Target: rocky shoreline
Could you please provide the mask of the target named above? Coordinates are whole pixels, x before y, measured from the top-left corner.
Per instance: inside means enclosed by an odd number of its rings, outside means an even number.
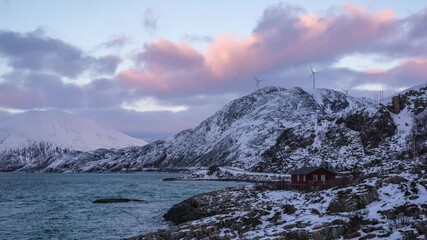
[[[427,188],[426,165],[411,167],[399,174],[373,174],[367,175],[345,186],[339,186],[320,191],[305,192],[264,189],[258,185],[227,189],[198,195],[175,205],[164,215],[164,219],[172,222],[176,225],[168,229],[137,236],[129,239],[314,239],[318,240],[343,238],[348,239],[425,239],[427,232]]]

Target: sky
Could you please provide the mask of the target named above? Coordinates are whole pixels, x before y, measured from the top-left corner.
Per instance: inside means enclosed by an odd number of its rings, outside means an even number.
[[[378,98],[380,90],[387,96],[427,81],[427,2],[423,0],[400,1],[392,0],[338,1],[334,0],[313,1],[181,0],[177,1],[97,0],[0,0],[0,119],[23,111],[57,109],[84,116],[135,137],[150,141],[168,138],[182,130],[194,127],[233,99],[249,94],[256,90],[255,77],[262,80],[259,87],[274,86],[288,88],[299,87],[311,90],[310,64],[316,72],[316,87],[334,89],[358,97]]]

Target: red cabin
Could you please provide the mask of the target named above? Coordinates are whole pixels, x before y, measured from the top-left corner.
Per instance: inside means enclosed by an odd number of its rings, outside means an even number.
[[[321,167],[303,167],[299,169],[298,169],[291,173],[291,181],[292,185],[326,185],[331,183],[335,181],[336,176],[336,172],[332,171],[332,170]]]

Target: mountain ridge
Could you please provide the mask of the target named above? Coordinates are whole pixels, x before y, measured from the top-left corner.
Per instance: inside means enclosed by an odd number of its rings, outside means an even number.
[[[185,130],[164,141],[157,141],[142,147],[133,147],[109,150],[103,149],[83,153],[73,151],[57,155],[51,158],[35,160],[32,165],[23,165],[15,169],[19,171],[77,172],[110,172],[143,171],[148,168],[164,169],[196,167],[208,167],[212,165],[231,166],[258,172],[288,172],[300,166],[325,164],[340,170],[350,169],[377,161],[393,158],[410,158],[407,143],[411,137],[414,118],[426,112],[427,103],[425,101],[427,86],[422,86],[415,90],[409,91],[399,97],[405,99],[404,105],[403,112],[393,113],[389,109],[394,107],[393,103],[376,104],[372,102],[352,97],[340,92],[328,89],[318,89],[307,91],[297,87],[289,89],[274,87],[266,87],[246,96],[232,101],[194,128]],[[419,154],[423,154],[427,140],[422,134],[418,134]],[[417,105],[416,112],[408,110]],[[425,128],[419,130],[425,133]]]

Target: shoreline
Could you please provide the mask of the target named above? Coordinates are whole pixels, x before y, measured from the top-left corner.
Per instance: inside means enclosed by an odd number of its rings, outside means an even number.
[[[199,194],[174,205],[163,215],[163,219],[173,224],[171,227],[128,238],[133,240],[152,239],[163,239],[167,240],[178,239],[313,239],[317,240],[336,239],[420,239],[427,234],[427,179],[424,171],[412,172],[417,166],[412,166],[403,172],[397,173],[390,171],[386,174],[366,174],[355,180],[341,185],[331,186],[327,189],[297,190],[286,190],[262,188],[255,185],[220,190]],[[250,182],[246,180],[226,179],[175,179],[172,181],[233,181]],[[277,181],[263,181],[263,183],[277,183]]]
[[[265,181],[253,180],[235,179],[184,179],[170,178],[166,178],[161,180],[166,182],[171,181],[209,181],[228,182],[239,182],[256,183],[278,183],[282,181]]]

